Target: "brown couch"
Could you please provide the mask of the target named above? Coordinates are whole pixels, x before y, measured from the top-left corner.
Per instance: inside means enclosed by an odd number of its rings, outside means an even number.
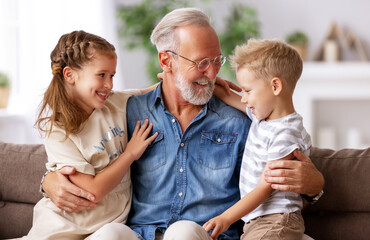
[[[370,187],[366,184],[370,184],[370,161],[370,148],[362,150],[350,149],[335,151],[327,149],[313,148],[311,158],[317,167],[323,174],[326,180],[325,193],[321,199],[315,204],[310,206],[303,211],[307,234],[317,240],[323,239],[328,240],[333,239],[337,240],[344,239],[368,239],[370,235]],[[33,205],[42,197],[38,191],[40,180],[45,170],[46,155],[43,145],[19,145],[0,142],[0,239],[18,237],[26,235],[31,226]]]

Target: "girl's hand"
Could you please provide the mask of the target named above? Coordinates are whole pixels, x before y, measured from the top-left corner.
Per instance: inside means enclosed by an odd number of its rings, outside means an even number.
[[[157,132],[152,135],[153,136],[148,137],[148,136],[151,131],[153,126],[151,122],[149,125],[149,121],[150,120],[146,119],[143,124],[144,125],[140,126],[140,121],[138,121],[136,125],[130,141],[128,143],[125,150],[126,154],[130,154],[131,155],[133,160],[135,160],[139,159],[149,144],[158,136]]]
[[[211,236],[212,239],[216,239],[219,235],[227,230],[231,224],[227,223],[227,221],[221,217],[221,215],[211,219],[203,225],[203,229],[204,228],[206,232],[208,232],[213,229]]]

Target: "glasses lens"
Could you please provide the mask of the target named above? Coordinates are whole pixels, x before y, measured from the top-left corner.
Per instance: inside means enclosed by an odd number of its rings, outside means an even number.
[[[208,67],[210,63],[210,59],[208,58],[204,58],[206,59],[201,60],[198,65],[198,70],[202,72],[203,71],[205,71]]]

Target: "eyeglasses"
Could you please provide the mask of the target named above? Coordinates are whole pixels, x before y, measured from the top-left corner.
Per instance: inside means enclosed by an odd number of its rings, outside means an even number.
[[[165,52],[169,52],[176,55],[193,63],[197,65],[200,72],[202,72],[206,71],[209,67],[210,63],[213,62],[217,68],[220,68],[226,61],[226,57],[222,55],[220,55],[216,57],[212,60],[208,58],[205,58],[198,62],[196,62],[192,60],[180,55],[175,52],[170,50],[166,50]]]

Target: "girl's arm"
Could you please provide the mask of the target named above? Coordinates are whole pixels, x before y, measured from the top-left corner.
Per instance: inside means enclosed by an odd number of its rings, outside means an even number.
[[[271,184],[267,183],[264,179],[264,175],[262,174],[256,187],[256,188],[247,194],[235,204],[220,215],[210,220],[203,225],[203,228],[208,232],[213,229],[211,236],[212,239],[216,239],[221,233],[227,230],[229,226],[249,213],[255,209],[267,199],[271,194],[273,190],[271,187]],[[293,159],[294,157],[292,153],[282,159]],[[267,164],[264,171],[268,169]]]
[[[139,159],[142,154],[150,143],[157,137],[158,133],[154,134],[148,138],[147,138],[149,134],[152,129],[152,124],[148,125],[149,121],[147,119],[140,128],[139,120],[137,123],[131,139],[127,145],[125,151],[110,165],[102,171],[94,176],[92,175],[86,174],[79,172],[69,176],[70,180],[76,185],[93,194],[94,194],[95,198],[94,202],[99,202],[103,197],[117,186],[126,173],[133,161]]]

